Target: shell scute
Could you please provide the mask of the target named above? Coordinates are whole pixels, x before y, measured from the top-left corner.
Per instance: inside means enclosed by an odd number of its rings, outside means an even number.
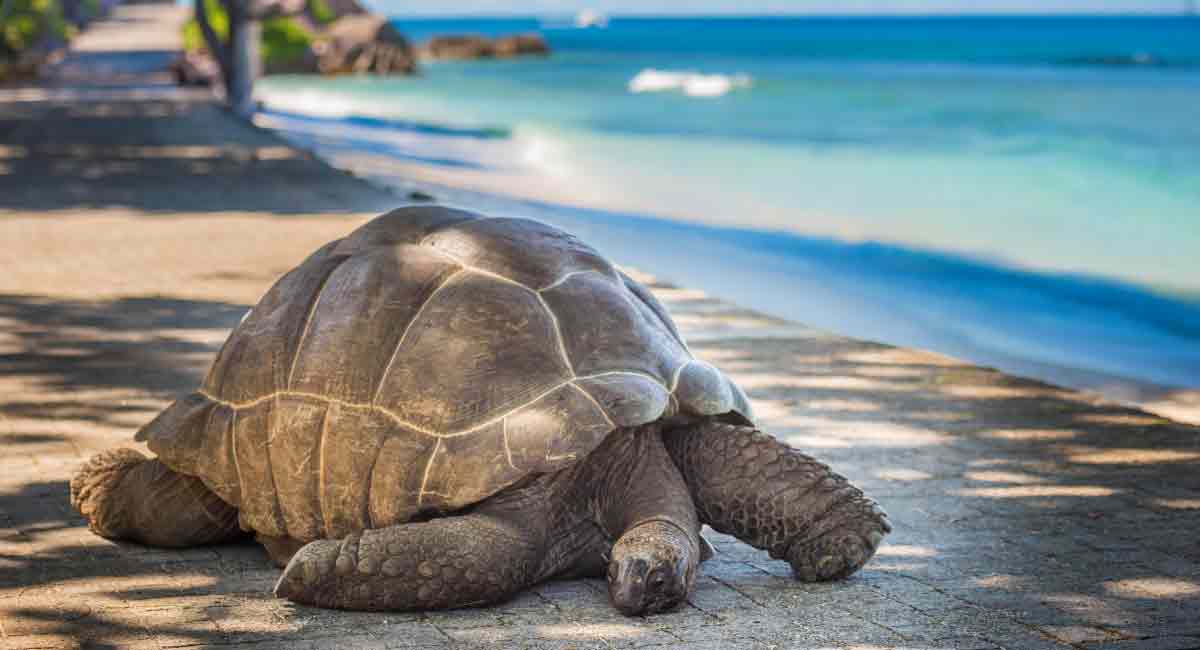
[[[233,421],[234,449],[237,469],[243,489],[239,506],[239,519],[243,528],[252,529],[271,537],[282,537],[288,535],[278,499],[278,487],[271,462],[270,445],[276,431],[273,425],[276,403],[275,399],[267,399],[247,408],[238,410]],[[291,444],[294,434],[281,436],[280,443]]]
[[[589,395],[573,384],[568,384],[559,387],[528,406],[508,416],[505,420],[505,429],[513,465],[525,473],[553,471],[577,462],[598,445],[613,428],[612,423]]]
[[[437,511],[455,510],[479,502],[494,492],[494,485],[508,485],[525,476],[526,472],[510,464],[506,438],[504,421],[498,421],[470,434],[439,439],[438,451],[433,454],[420,489],[419,508]]]
[[[301,334],[306,329],[313,307],[333,270],[348,258],[331,253],[337,242],[333,242],[321,248],[296,268],[284,275],[264,296],[239,325],[218,354],[203,386],[205,392],[233,402],[248,401],[274,392],[287,384]]]
[[[349,402],[371,402],[389,359],[385,351],[394,349],[406,329],[396,324],[411,322],[433,294],[460,267],[420,246],[399,244],[375,247],[348,259],[331,272],[300,341],[286,387],[290,390],[326,396]]]
[[[319,474],[321,457],[320,450],[330,403],[284,395],[279,398],[275,410],[276,421],[273,425],[273,444],[268,444],[269,460],[275,484],[279,509],[288,535],[296,539],[315,539],[323,533],[323,525],[319,489],[321,482]]]
[[[616,373],[576,380],[576,384],[591,397],[615,425],[626,427],[642,425],[672,414],[673,406],[671,396],[663,385],[647,376],[629,373]]]
[[[368,474],[349,479],[369,486],[369,493],[362,497],[367,509],[367,527],[375,528],[408,521],[422,510],[421,492],[427,469],[434,455],[438,454],[439,440],[412,429],[393,423],[386,428],[381,445]]]
[[[690,358],[688,352],[663,328],[647,317],[636,297],[629,295],[620,282],[595,274],[572,275],[560,284],[542,292],[543,297],[557,315],[565,347],[577,375],[582,377],[608,372],[630,371],[644,374],[666,385],[676,369]]]
[[[422,240],[423,244],[467,265],[505,278],[533,290],[541,289],[572,273],[593,271],[610,278],[617,278],[615,268],[592,248],[574,236],[548,225],[524,219],[493,218],[458,223],[432,233]]]
[[[331,404],[320,447],[320,483],[318,487],[324,537],[341,538],[353,532],[371,527],[372,520],[368,508],[368,494],[372,487],[370,479],[384,441],[392,430],[394,423],[383,414],[366,409],[348,408],[338,404]]]
[[[373,248],[393,246],[399,244],[416,244],[432,232],[458,224],[481,219],[479,215],[467,211],[439,206],[411,206],[394,210],[373,219],[360,227],[336,244],[334,253],[340,255],[354,255]]]
[[[483,424],[531,401],[551,387],[572,378],[571,371],[560,353],[557,324],[530,290],[464,270],[447,281],[409,325],[406,336],[393,354],[388,372],[380,385],[377,403],[423,429],[444,435]]]

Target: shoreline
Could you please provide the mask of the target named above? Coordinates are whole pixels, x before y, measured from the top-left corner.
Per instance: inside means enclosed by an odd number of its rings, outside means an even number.
[[[964,295],[949,296],[959,302],[924,313],[912,311],[912,304],[890,299],[889,292],[925,292],[930,284],[945,281],[933,273],[914,272],[908,267],[934,266],[994,283],[998,290],[1032,291],[1035,299],[1070,300],[1102,286],[1108,292],[1141,293],[1142,304],[1158,310],[1200,310],[1119,281],[1067,274],[1053,274],[986,264],[961,255],[873,243],[854,243],[790,233],[724,226],[569,204],[570,188],[521,182],[504,193],[504,177],[490,179],[469,169],[448,171],[349,145],[319,138],[308,139],[260,124],[256,124],[331,165],[405,198],[411,191],[434,197],[437,202],[488,213],[538,218],[576,233],[614,259],[678,286],[701,291],[760,313],[851,338],[931,352],[1125,404],[1185,423],[1200,424],[1200,387],[1180,387],[1140,377],[1022,354],[1021,343],[1002,340],[1012,332],[988,331],[989,324],[1010,317],[1001,306],[974,302]],[[858,276],[855,267],[866,255],[878,259],[902,257],[888,277]],[[771,289],[787,286],[792,296],[806,295],[790,303]],[[1104,295],[1097,295],[1091,309],[1106,308]],[[1183,373],[1190,367],[1185,360],[1175,362]],[[888,286],[899,277],[905,284]]]

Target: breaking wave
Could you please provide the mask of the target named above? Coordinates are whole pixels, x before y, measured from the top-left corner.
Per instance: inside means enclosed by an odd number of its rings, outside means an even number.
[[[627,85],[629,92],[636,93],[678,91],[692,97],[716,97],[724,95],[736,89],[749,88],[752,84],[752,79],[746,74],[725,75],[721,74],[706,74],[689,71],[676,71],[647,68],[642,70],[629,81]]]

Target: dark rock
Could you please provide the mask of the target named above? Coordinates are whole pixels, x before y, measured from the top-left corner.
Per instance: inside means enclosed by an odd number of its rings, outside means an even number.
[[[215,83],[220,75],[219,67],[213,58],[204,52],[186,52],[170,63],[170,70],[177,84],[181,86],[209,86]]]
[[[313,48],[316,71],[326,74],[359,73],[394,74],[413,74],[416,70],[416,60],[412,48],[407,40],[385,17],[372,14],[356,14],[342,17],[330,25],[319,37]]]
[[[421,58],[433,60],[466,60],[490,58],[508,58],[526,55],[548,55],[550,51],[545,39],[541,35],[534,33],[501,36],[493,39],[480,35],[471,34],[445,35],[432,38],[419,47],[419,54]]]
[[[419,50],[422,57],[431,59],[452,60],[489,58],[495,55],[492,41],[484,36],[476,35],[446,35],[435,37],[426,42]]]
[[[549,55],[550,51],[547,43],[541,35],[536,33],[528,33],[501,37],[495,40],[493,46],[494,56],[498,58],[507,58],[526,55],[533,55],[544,56]]]
[[[409,192],[407,196],[409,200],[420,202],[431,202],[436,201],[436,197],[430,194],[417,190]]]

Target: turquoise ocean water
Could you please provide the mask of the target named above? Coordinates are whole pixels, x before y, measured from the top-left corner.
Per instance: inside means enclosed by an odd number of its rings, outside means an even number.
[[[1127,380],[1165,387],[1200,387],[1200,19],[1184,17],[809,18],[613,19],[606,29],[575,29],[555,20],[397,20],[398,27],[416,41],[435,33],[541,31],[555,52],[549,59],[428,64],[419,79],[279,77],[261,83],[262,123],[328,153],[355,151],[395,162],[410,178],[518,197],[546,218],[584,229],[614,257],[777,314],[851,335],[929,348],[1037,376],[1101,388]]]

